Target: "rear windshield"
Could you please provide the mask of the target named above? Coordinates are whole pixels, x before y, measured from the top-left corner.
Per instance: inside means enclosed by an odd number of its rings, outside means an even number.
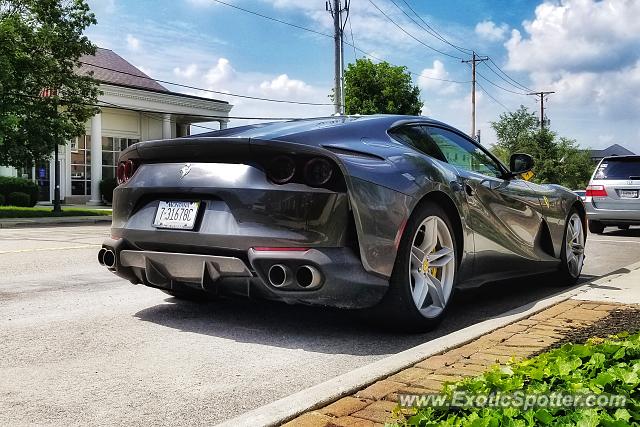
[[[635,158],[631,159],[613,159],[603,160],[596,171],[593,179],[604,180],[640,179],[640,158]]]

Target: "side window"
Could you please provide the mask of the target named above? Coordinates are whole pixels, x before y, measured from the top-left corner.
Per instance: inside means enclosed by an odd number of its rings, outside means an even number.
[[[493,177],[498,177],[502,176],[502,170],[498,164],[482,149],[463,137],[447,130],[433,127],[427,127],[426,130],[431,138],[442,152],[449,163],[459,168]]]
[[[425,129],[421,126],[404,126],[390,132],[391,135],[406,145],[412,147],[429,156],[442,161],[447,161],[438,147],[428,135]]]

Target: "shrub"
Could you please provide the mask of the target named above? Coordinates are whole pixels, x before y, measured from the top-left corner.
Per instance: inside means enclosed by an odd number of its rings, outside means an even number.
[[[115,178],[106,178],[100,182],[99,186],[101,195],[103,200],[109,203],[112,203],[113,197],[113,191],[117,186],[117,182]]]
[[[640,334],[621,333],[617,336],[606,339],[592,338],[585,344],[566,344],[561,347],[539,355],[531,359],[494,368],[477,377],[464,379],[459,382],[445,385],[443,394],[450,402],[455,392],[470,396],[510,396],[517,392],[524,396],[557,395],[599,395],[622,396],[626,407],[604,406],[595,406],[591,408],[555,405],[546,405],[538,407],[506,406],[495,405],[491,406],[429,406],[418,409],[416,414],[407,419],[397,410],[399,423],[405,426],[529,426],[538,425],[561,426],[603,426],[612,427],[638,425],[640,421],[638,409],[638,390],[640,386],[638,371],[640,367]]]
[[[31,203],[31,198],[29,194],[21,192],[13,192],[8,195],[7,200],[8,205],[12,206],[25,207],[29,207],[33,206]]]
[[[35,206],[38,200],[39,194],[39,189],[36,183],[22,178],[8,177],[0,177],[0,195],[4,196],[4,198],[8,204],[9,202],[9,195],[15,192],[26,193],[29,197],[29,204],[25,206]]]
[[[0,194],[0,206],[4,205],[5,203],[5,199],[4,195]]]

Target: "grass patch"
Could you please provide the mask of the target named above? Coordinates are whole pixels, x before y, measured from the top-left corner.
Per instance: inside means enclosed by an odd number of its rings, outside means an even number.
[[[457,392],[471,396],[500,396],[521,393],[527,396],[554,395],[593,395],[597,396],[614,395],[624,396],[626,402],[623,407],[591,407],[541,404],[528,408],[516,404],[505,407],[482,405],[474,407],[470,405],[450,405],[422,407],[414,410],[399,407],[395,412],[398,425],[419,426],[457,426],[486,427],[511,426],[515,427],[536,426],[576,426],[593,427],[597,426],[616,427],[640,425],[640,334],[631,335],[624,333],[607,339],[593,338],[582,344],[567,344],[524,361],[496,367],[477,377],[446,385],[442,394],[452,401]]]
[[[54,217],[59,216],[63,217],[78,216],[106,216],[111,215],[112,211],[110,210],[87,209],[77,208],[62,208],[62,212],[59,214],[54,214],[52,211],[52,207],[33,207],[33,208],[9,206],[0,206],[0,219],[15,218],[31,218]]]

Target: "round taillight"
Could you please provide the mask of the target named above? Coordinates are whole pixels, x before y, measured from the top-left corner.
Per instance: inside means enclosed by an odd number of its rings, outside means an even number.
[[[118,165],[116,172],[117,181],[118,185],[123,184],[125,181],[125,174],[124,176],[125,170],[125,163],[121,161]]]
[[[288,156],[277,156],[272,160],[267,168],[267,177],[273,182],[277,184],[284,184],[290,181],[295,176],[296,166],[294,160]]]
[[[127,160],[124,164],[124,178],[125,182],[129,180],[131,177],[133,173],[133,168],[134,166],[132,161],[131,160]]]
[[[333,173],[333,166],[328,160],[321,158],[315,158],[308,161],[305,166],[304,173],[305,182],[310,186],[315,187],[323,186],[331,180]]]

